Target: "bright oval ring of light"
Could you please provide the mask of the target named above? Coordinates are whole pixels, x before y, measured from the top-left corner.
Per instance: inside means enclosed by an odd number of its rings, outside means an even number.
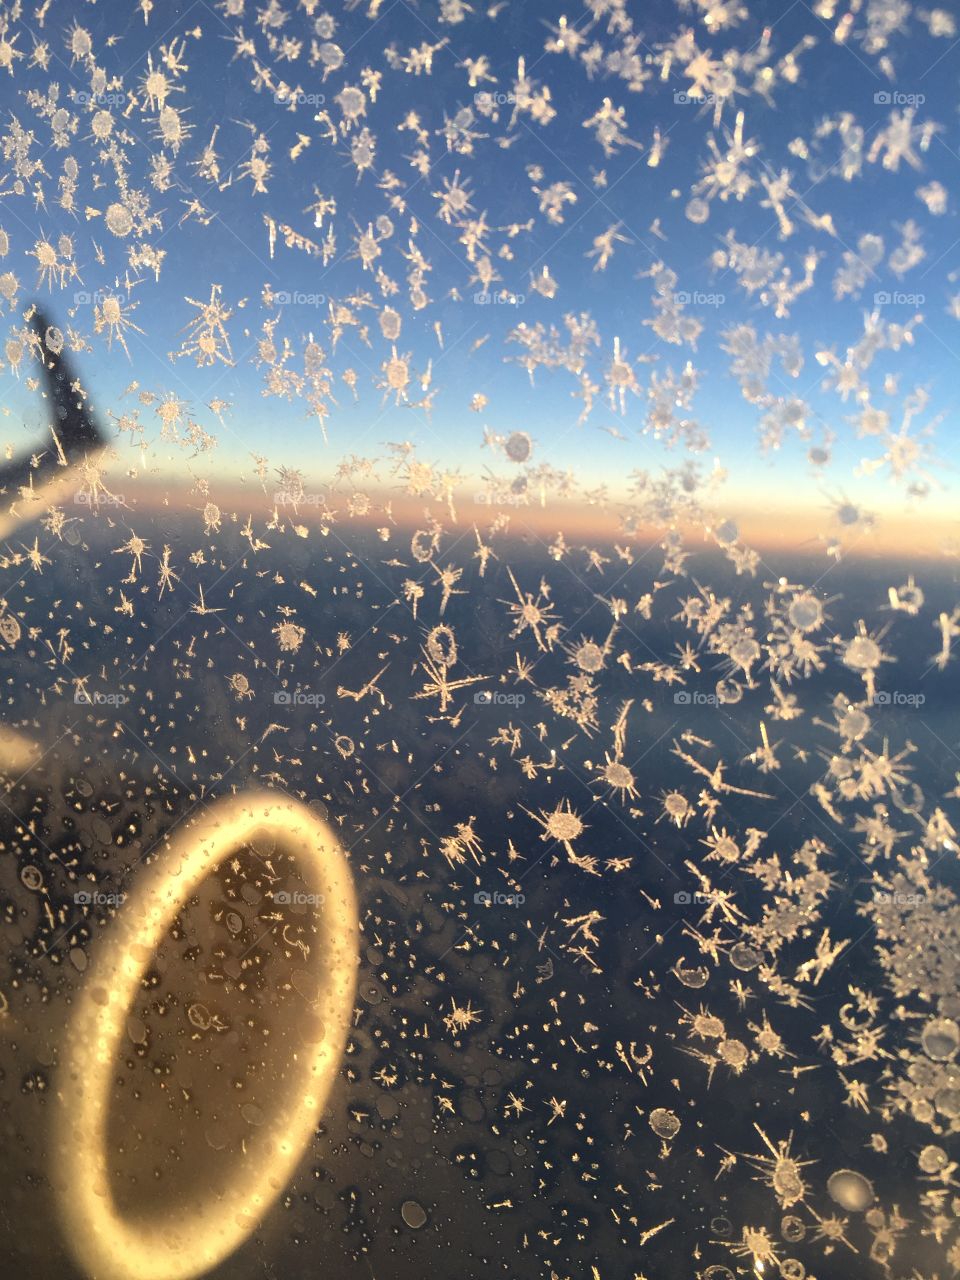
[[[69,1242],[80,1265],[97,1280],[191,1280],[217,1265],[243,1242],[288,1183],[310,1139],[340,1063],[355,992],[358,940],[357,906],[349,866],[331,829],[303,805],[271,791],[255,791],[220,800],[176,835],[154,864],[145,869],[96,953],[69,1021],[58,1086],[56,1190]],[[314,970],[320,994],[313,1010],[320,1015],[318,1040],[304,1044],[295,1058],[290,1079],[263,1127],[256,1158],[239,1164],[223,1193],[198,1202],[194,1212],[131,1222],[118,1213],[111,1186],[107,1132],[111,1088],[127,1016],[143,975],[172,920],[194,889],[233,851],[258,838],[272,838],[325,898],[324,910],[317,916],[320,944]]]

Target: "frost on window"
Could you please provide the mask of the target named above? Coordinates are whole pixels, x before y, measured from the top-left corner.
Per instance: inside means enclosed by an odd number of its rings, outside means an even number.
[[[943,1280],[960,1272],[960,836],[960,606],[956,483],[960,281],[955,234],[957,15],[903,0],[821,0],[789,6],[721,0],[585,0],[564,12],[515,0],[273,0],[181,5],[17,1],[0,6],[0,361],[4,388],[0,469],[0,1119],[0,1255],[12,1276],[82,1280],[449,1277]]]

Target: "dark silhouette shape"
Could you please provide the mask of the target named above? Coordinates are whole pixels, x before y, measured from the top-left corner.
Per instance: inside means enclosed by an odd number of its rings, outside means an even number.
[[[0,490],[11,494],[31,486],[36,489],[52,480],[67,474],[67,470],[104,446],[105,439],[89,412],[80,394],[70,386],[76,381],[76,375],[64,358],[49,351],[44,338],[51,323],[44,313],[37,307],[31,322],[40,339],[45,385],[55,413],[53,425],[69,468],[64,468],[58,453],[47,445],[37,467],[30,460],[41,451],[39,444],[8,464],[0,466]]]

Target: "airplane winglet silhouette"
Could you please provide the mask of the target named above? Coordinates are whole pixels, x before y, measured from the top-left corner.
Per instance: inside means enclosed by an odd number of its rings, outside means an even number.
[[[105,440],[85,405],[81,395],[70,385],[77,380],[63,356],[51,353],[46,344],[46,333],[52,326],[42,309],[36,308],[34,314],[32,324],[39,337],[44,355],[43,365],[48,393],[56,408],[58,433],[66,456],[72,462],[76,451],[102,447]]]
[[[0,512],[0,537],[6,536],[19,525],[33,518],[63,495],[74,481],[72,474],[76,466],[105,448],[106,440],[76,387],[76,375],[63,355],[52,352],[47,345],[46,336],[51,324],[44,311],[36,307],[31,322],[40,342],[45,387],[55,415],[51,424],[58,446],[55,450],[39,443],[12,461],[0,467],[0,493],[7,496],[9,508]]]

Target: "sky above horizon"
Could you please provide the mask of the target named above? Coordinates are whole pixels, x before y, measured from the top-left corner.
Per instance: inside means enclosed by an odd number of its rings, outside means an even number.
[[[506,485],[545,466],[587,491],[623,492],[633,471],[697,466],[700,483],[721,467],[726,501],[869,508],[875,514],[951,509],[960,321],[955,176],[958,142],[953,20],[943,10],[897,23],[895,6],[876,3],[848,20],[837,5],[653,4],[631,30],[619,5],[599,1],[560,18],[553,5],[390,4],[253,8],[227,0],[151,11],[90,9],[80,21],[6,19],[7,177],[0,188],[6,330],[5,439],[18,452],[44,430],[46,406],[29,382],[23,317],[34,300],[66,335],[65,348],[116,444],[115,464],[170,478],[243,474],[256,456],[320,482],[350,455],[387,459],[389,442],[409,442],[428,466]],[[515,432],[531,437],[531,456],[517,461],[503,447]]]

